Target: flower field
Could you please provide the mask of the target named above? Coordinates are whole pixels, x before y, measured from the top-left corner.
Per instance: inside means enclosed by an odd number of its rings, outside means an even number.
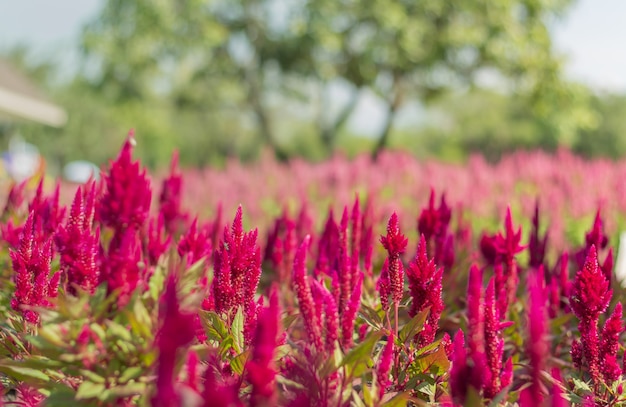
[[[349,160],[340,157],[318,164],[295,161],[281,165],[265,157],[250,168],[232,161],[224,169],[180,170],[175,155],[169,172],[151,178],[132,154],[135,143],[132,132],[117,157],[103,170],[102,179],[79,186],[59,184],[53,189],[31,181],[12,186],[1,215],[0,294],[0,405],[31,406],[393,406],[613,406],[626,405],[622,302],[624,291],[614,275],[615,245],[626,211],[626,162],[585,161],[563,151],[556,154],[518,152],[493,165],[475,157],[465,166],[419,161],[400,153],[386,152],[375,165],[364,158]]]

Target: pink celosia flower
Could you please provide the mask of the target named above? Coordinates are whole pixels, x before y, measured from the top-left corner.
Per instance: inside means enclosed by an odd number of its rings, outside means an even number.
[[[23,228],[19,248],[10,252],[12,267],[15,273],[15,291],[11,303],[11,307],[16,310],[20,310],[26,321],[35,324],[39,322],[39,314],[35,311],[21,308],[23,306],[39,307],[50,306],[49,297],[56,297],[60,273],[50,276],[51,269],[52,247],[50,239],[46,240],[41,244],[43,231],[35,226],[34,215],[32,211]]]
[[[496,277],[495,284],[495,290],[497,297],[498,310],[501,316],[505,317],[508,309],[508,305],[515,300],[516,293],[518,282],[518,268],[515,259],[515,255],[523,250],[524,246],[520,245],[522,231],[521,227],[514,231],[510,207],[508,207],[505,219],[505,234],[499,232],[495,237],[495,245],[497,253],[496,262],[501,264],[502,269],[498,270],[503,274]]]
[[[494,280],[491,278],[485,293],[484,324],[485,334],[484,338],[485,342],[486,369],[483,370],[485,379],[483,390],[486,398],[491,399],[497,395],[500,391],[510,384],[512,377],[512,362],[510,357],[503,366],[502,360],[504,347],[504,341],[501,330],[507,325],[501,322],[498,310],[496,306]]]
[[[381,242],[388,253],[388,266],[390,293],[394,303],[399,304],[402,298],[404,289],[404,267],[401,260],[401,255],[406,249],[408,239],[401,233],[397,214],[394,212],[391,216],[387,228],[387,235],[380,238]]]
[[[238,389],[234,386],[221,382],[216,379],[215,372],[212,366],[210,364],[205,371],[204,378],[204,390],[202,395],[203,399],[202,407],[242,407],[243,403],[238,399]]]
[[[57,249],[61,256],[60,261],[60,269],[65,275],[65,283],[69,293],[76,294],[76,286],[92,294],[100,281],[100,265],[101,261],[100,254],[100,233],[98,228],[92,233],[93,211],[88,212],[93,206],[94,195],[90,194],[84,198],[82,190],[77,189],[71,208],[70,215],[64,227],[60,226],[54,238]]]
[[[476,265],[470,266],[467,294],[468,339],[467,340],[470,351],[470,356],[476,365],[480,365],[480,359],[484,357],[485,350],[484,343],[484,308],[482,278],[482,270]]]
[[[463,331],[459,329],[454,338],[452,356],[452,364],[449,381],[450,393],[456,405],[463,405],[467,394],[468,386],[470,384],[472,371],[471,367],[468,365]]]
[[[345,309],[340,313],[341,319],[341,341],[343,349],[346,350],[351,348],[353,344],[354,325],[358,311],[361,305],[361,301],[362,285],[364,276],[360,272],[354,285],[349,301]]]
[[[29,204],[29,212],[37,213],[35,222],[39,223],[43,233],[47,236],[54,233],[59,225],[60,225],[65,215],[65,208],[59,205],[60,189],[60,184],[57,182],[53,195],[48,197],[44,197],[43,192],[43,177],[38,185],[35,197],[33,199]]]
[[[105,225],[119,231],[124,231],[128,228],[140,230],[148,216],[152,196],[149,181],[145,170],[140,170],[140,162],[132,162],[132,152],[135,142],[133,137],[134,133],[132,129],[117,159],[110,164],[109,173],[104,175],[103,179],[106,189],[98,204],[98,219]],[[117,234],[120,238],[124,234]]]
[[[617,359],[619,347],[619,338],[624,329],[622,322],[622,305],[619,301],[615,307],[613,312],[606,322],[601,334],[600,354],[602,357],[600,361],[601,371],[606,382],[611,383],[616,380],[621,376],[622,370],[619,365]]]
[[[336,268],[335,262],[337,258],[337,253],[339,245],[339,228],[335,221],[332,209],[330,208],[323,232],[318,241],[318,253],[313,275],[317,276],[323,273],[329,276],[333,275]]]
[[[186,221],[186,215],[182,210],[181,206],[182,192],[182,175],[178,166],[178,153],[176,150],[172,157],[169,175],[163,180],[162,189],[159,198],[159,212],[162,214],[167,232],[172,235],[178,232],[180,227]]]
[[[376,373],[379,389],[379,399],[382,399],[391,383],[389,376],[392,367],[394,348],[394,335],[391,331],[387,337],[387,341],[383,349],[376,367]]]
[[[530,368],[531,386],[524,389],[521,394],[520,403],[522,407],[528,406],[529,407],[539,406],[543,403],[544,395],[541,389],[541,373],[545,368],[545,361],[549,356],[548,344],[546,338],[547,325],[545,307],[545,299],[543,290],[541,286],[543,277],[538,273],[530,272],[527,286],[530,293],[528,313],[527,316],[527,326],[528,334],[526,346],[527,353],[530,360],[529,364]],[[542,264],[539,269],[543,269]]]
[[[336,343],[339,339],[339,312],[334,298],[330,292],[320,283],[317,281],[313,281],[312,290],[313,288],[313,296],[317,306],[317,310],[323,310],[323,319],[318,312],[318,318],[324,321],[325,347],[326,351],[330,354],[335,351]]]
[[[7,198],[7,200],[2,213],[1,218],[4,219],[18,211],[22,205],[25,199],[24,194],[24,190],[27,184],[28,180],[25,180],[19,183],[13,183],[10,188]]]
[[[242,209],[240,205],[233,221],[231,229],[225,228],[223,238],[219,249],[215,254],[213,293],[215,301],[215,310],[219,313],[228,313],[242,306],[245,318],[245,324],[244,335],[246,343],[250,343],[255,329],[257,308],[254,298],[260,280],[261,270],[261,255],[257,240],[258,231],[256,229],[244,234],[242,222]]]
[[[199,231],[197,227],[197,219],[194,220],[186,233],[182,235],[178,244],[177,249],[179,256],[183,257],[186,256],[187,262],[188,265],[192,265],[201,260],[202,259],[207,259],[211,256],[212,248],[212,243],[206,232],[202,230]]]
[[[274,356],[276,348],[278,344],[278,338],[280,322],[280,310],[277,287],[273,286],[270,293],[270,298],[269,307],[263,309],[259,317],[254,338],[252,355],[246,366],[248,380],[252,385],[252,391],[250,397],[250,406],[265,406],[276,405],[277,401],[276,382],[276,369],[274,361]]]
[[[600,356],[600,347],[598,331],[598,320],[600,313],[605,312],[613,292],[608,288],[609,284],[599,266],[595,247],[592,244],[583,267],[576,275],[572,289],[570,300],[571,308],[579,320],[579,329],[581,336],[582,352],[588,371],[596,384],[601,379]],[[574,353],[574,345],[572,351],[573,359],[578,357]]]
[[[387,257],[384,261],[380,275],[376,287],[380,297],[382,309],[386,311],[389,309],[389,298],[391,291],[389,277],[389,261]]]
[[[435,192],[433,188],[431,188],[428,208],[422,209],[418,221],[418,232],[425,237],[426,241],[428,241],[433,237],[445,235],[451,218],[451,210],[448,206],[445,199],[445,194],[442,194],[439,208],[435,208]]]
[[[323,343],[321,331],[321,322],[316,311],[316,306],[307,274],[306,265],[306,255],[310,241],[310,237],[306,236],[299,248],[294,259],[294,265],[292,282],[293,288],[297,298],[300,311],[305,327],[309,342],[319,350],[323,349]]]
[[[558,368],[553,368],[551,372],[552,378],[554,379],[554,383],[552,387],[551,396],[551,407],[569,407],[569,403],[566,399],[562,389],[562,380],[560,372]]]
[[[165,222],[162,214],[159,214],[158,218],[152,218],[149,222],[147,239],[146,250],[146,256],[151,266],[156,266],[162,255],[166,253],[171,243],[172,236],[166,233]]]
[[[548,232],[545,233],[543,237],[540,237],[539,232],[539,200],[536,201],[532,223],[532,228],[528,245],[529,253],[530,255],[529,266],[533,268],[538,268],[541,264],[543,266],[548,238]]]
[[[180,397],[175,388],[175,368],[179,349],[185,347],[192,341],[195,335],[193,323],[194,314],[181,312],[176,290],[176,278],[171,274],[167,281],[165,291],[162,298],[159,311],[162,324],[156,337],[156,345],[159,351],[156,376],[156,387],[157,391],[152,400],[152,407],[180,405]]]
[[[367,200],[361,218],[361,227],[362,231],[361,236],[361,246],[360,251],[363,257],[363,269],[365,274],[370,277],[372,276],[372,260],[374,241],[373,224],[375,220],[372,205],[373,207],[371,194]]]
[[[286,208],[281,217],[275,220],[273,229],[268,236],[264,259],[270,263],[277,274],[277,277],[287,285],[289,286],[290,274],[296,247],[296,222],[289,218]]]
[[[114,236],[103,263],[101,271],[101,282],[107,282],[108,292],[118,291],[119,295],[117,303],[119,308],[125,306],[140,282],[142,277],[139,263],[141,259],[141,246],[136,231],[131,228],[123,231],[121,237]]]
[[[423,329],[419,335],[419,345],[424,346],[431,343],[434,339],[437,331],[440,316],[444,308],[442,297],[442,280],[443,270],[436,267],[434,260],[428,259],[426,238],[422,234],[420,240],[417,250],[416,256],[407,268],[407,276],[409,283],[409,288],[412,299],[411,307],[409,310],[409,316],[413,317],[426,308],[430,308],[428,318]]]

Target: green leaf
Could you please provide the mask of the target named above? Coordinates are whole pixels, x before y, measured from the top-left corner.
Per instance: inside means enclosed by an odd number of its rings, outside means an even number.
[[[103,383],[105,382],[105,378],[90,370],[84,369],[80,369],[80,374],[84,376],[90,381],[94,382],[95,383]]]
[[[396,407],[407,406],[408,402],[410,398],[409,394],[405,393],[399,393],[390,400],[384,403],[382,407]]]
[[[148,285],[150,296],[154,301],[158,301],[161,295],[164,288],[165,279],[166,273],[166,269],[160,263],[155,269],[148,283]]]
[[[498,393],[490,402],[488,407],[496,407],[500,405],[503,400],[505,400],[508,395],[510,391],[510,386],[507,386]]]
[[[137,335],[147,340],[147,341],[151,341],[154,337],[154,333],[151,328],[149,323],[144,322],[139,320],[136,312],[132,312],[129,310],[125,310],[124,314],[128,321],[131,326],[132,331]],[[136,305],[137,304],[141,303],[141,300],[135,301]]]
[[[372,391],[373,390],[375,389],[370,389],[370,387],[365,384],[364,384],[362,389],[363,393],[363,401],[365,405],[369,407],[374,405],[373,404],[373,400]],[[362,383],[366,383],[365,380],[362,380]],[[355,394],[356,398],[358,398],[358,394]]]
[[[465,407],[483,407],[483,404],[482,399],[479,394],[472,386],[468,386],[465,401],[463,405]]]
[[[240,354],[233,358],[230,362],[230,366],[234,373],[239,374],[237,375],[242,375],[247,361],[249,358],[250,354],[250,350],[246,350],[246,351]]]
[[[111,320],[106,321],[107,328],[107,332],[120,339],[131,342],[132,340],[132,336],[127,328]]]
[[[38,335],[53,345],[60,348],[64,348],[68,345],[66,341],[64,341],[58,333],[52,327],[48,326],[43,326],[38,330]]]
[[[345,367],[349,368],[354,376],[358,376],[357,372],[358,372],[357,368],[361,366],[365,368],[372,363],[371,355],[374,348],[377,343],[383,335],[383,331],[378,331],[372,333],[361,343],[355,347],[344,357],[339,366],[340,367]]]
[[[431,372],[434,374],[439,375],[443,374],[449,370],[450,366],[450,362],[448,359],[443,346],[440,346],[435,352],[429,353],[417,358],[415,362],[421,372]]]
[[[50,377],[46,374],[39,370],[31,368],[9,364],[5,364],[5,361],[0,363],[0,372],[3,373],[10,378],[18,381],[22,381],[26,382],[30,384],[50,381]]]
[[[93,398],[96,398],[102,394],[106,388],[103,383],[95,383],[88,381],[83,381],[78,388],[75,396],[76,400],[81,400]]]
[[[231,332],[234,338],[235,352],[239,353],[243,352],[244,344],[244,333],[243,335],[244,327],[244,319],[243,308],[239,307],[236,313],[231,326]]]
[[[112,401],[120,398],[133,396],[145,394],[147,389],[147,384],[142,382],[131,382],[122,386],[117,386],[109,389],[107,393],[102,395],[100,399],[104,401]]]
[[[298,390],[307,390],[305,386],[300,383],[291,380],[284,377],[285,376],[277,375],[276,378],[277,383],[278,383],[285,386],[286,387]]]
[[[201,321],[205,329],[208,339],[213,341],[220,342],[230,335],[227,328],[220,316],[214,312],[200,312]]]
[[[119,380],[120,383],[125,383],[131,380],[138,378],[143,372],[144,371],[143,367],[139,366],[134,366],[128,368],[120,375]]]
[[[401,343],[405,344],[411,341],[415,335],[422,331],[426,320],[429,314],[430,308],[427,308],[416,315],[407,323],[404,325],[398,334]]]
[[[356,407],[367,407],[372,405],[371,402],[371,397],[369,403],[366,401],[361,400],[361,399],[356,391],[357,390],[352,389],[352,401],[354,401],[350,404]],[[368,400],[367,396],[365,396],[364,392],[364,400]],[[363,389],[364,391],[367,389],[367,385]],[[369,396],[369,391],[368,394]]]
[[[590,386],[585,382],[581,380],[576,378],[572,378],[573,383],[574,381],[574,386],[575,390],[581,390],[592,393],[593,392]]]
[[[45,401],[45,407],[65,407],[77,404],[76,403],[76,392],[72,389],[66,386],[62,385],[56,385],[52,390],[50,394]]]
[[[382,328],[383,324],[382,319],[379,313],[374,309],[362,303],[358,313],[359,317],[365,321],[369,325],[379,330]]]

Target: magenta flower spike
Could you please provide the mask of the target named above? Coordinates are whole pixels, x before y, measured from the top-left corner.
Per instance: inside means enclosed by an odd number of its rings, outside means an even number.
[[[341,312],[341,342],[344,350],[350,349],[353,345],[353,337],[356,317],[361,305],[361,301],[362,287],[364,275],[360,272],[355,283],[346,309]]]
[[[551,371],[552,378],[554,379],[554,383],[552,387],[551,396],[551,407],[569,407],[570,403],[568,402],[562,389],[562,378],[560,372],[558,368],[553,368]]]
[[[601,357],[600,362],[601,371],[605,381],[608,383],[612,383],[620,377],[622,373],[622,369],[619,365],[618,358],[619,342],[620,334],[624,331],[624,327],[622,323],[622,303],[618,302],[609,318],[606,321],[601,335],[600,352]]]
[[[205,369],[204,380],[204,390],[202,396],[203,400],[202,407],[243,407],[243,403],[238,399],[238,390],[234,386],[221,382],[217,381],[213,367],[210,365]]]
[[[404,267],[401,260],[401,255],[406,250],[408,239],[400,232],[398,215],[394,212],[391,216],[387,228],[387,235],[380,238],[382,244],[388,253],[388,259],[389,263],[388,268],[391,296],[394,303],[399,304],[402,298],[404,289]]]
[[[280,218],[275,220],[273,228],[268,235],[264,256],[264,260],[269,262],[274,270],[277,274],[277,278],[284,282],[287,286],[289,284],[290,274],[296,247],[296,223],[289,217],[286,207]]]
[[[119,295],[117,303],[119,308],[124,307],[129,301],[133,293],[139,284],[142,277],[139,263],[141,259],[141,247],[139,239],[135,230],[131,228],[123,231],[121,237],[114,236],[103,263],[101,271],[101,282],[107,282],[108,292],[118,291]]]
[[[413,317],[425,309],[430,308],[429,314],[423,330],[419,335],[419,345],[424,346],[433,342],[438,328],[439,319],[444,308],[442,297],[442,282],[443,270],[436,267],[434,260],[428,259],[426,238],[422,234],[418,246],[416,256],[407,268],[407,278],[409,282],[409,289],[412,300],[411,306],[409,310],[409,316]]]
[[[49,239],[41,243],[43,239],[41,230],[35,227],[34,215],[32,211],[24,225],[18,250],[10,250],[10,256],[15,277],[15,291],[10,303],[13,309],[21,311],[26,321],[35,324],[39,323],[39,315],[36,311],[22,308],[22,306],[46,307],[50,306],[49,297],[56,297],[60,273],[50,276],[52,252],[52,245]]]
[[[380,297],[382,309],[386,311],[388,310],[390,306],[389,299],[391,292],[390,282],[389,277],[389,261],[387,257],[384,261],[380,275],[377,281],[376,287]]]
[[[485,354],[485,339],[484,316],[485,312],[484,307],[482,279],[482,270],[476,265],[470,266],[467,294],[467,309],[468,325],[467,342],[470,352],[471,359],[474,361],[475,365],[480,366]]]
[[[319,310],[323,309],[323,319],[319,313],[317,317],[324,320],[325,344],[325,348],[328,354],[332,354],[335,350],[336,344],[339,339],[339,312],[333,295],[318,281],[312,281],[313,287],[314,299],[317,299],[317,309]]]
[[[280,309],[277,286],[273,286],[270,292],[269,302],[269,306],[261,311],[257,324],[254,338],[252,355],[246,366],[247,376],[248,381],[252,384],[252,391],[250,395],[250,407],[276,405],[277,401],[276,376],[277,372],[274,360],[276,348],[278,345],[278,340],[280,321]]]
[[[452,366],[450,371],[449,386],[453,402],[457,405],[462,405],[465,403],[468,387],[471,381],[472,368],[468,364],[463,331],[460,328],[455,335],[453,342],[452,359]]]
[[[29,204],[29,212],[35,212],[35,220],[38,229],[41,229],[44,235],[48,236],[56,232],[57,229],[65,217],[65,207],[59,206],[60,186],[59,182],[56,184],[54,192],[52,196],[45,197],[43,191],[43,185],[44,181],[42,177],[39,183],[35,195]]]
[[[361,235],[361,247],[360,252],[362,253],[363,261],[363,268],[365,273],[368,277],[372,277],[373,273],[372,266],[372,261],[374,242],[374,234],[373,229],[374,216],[372,206],[372,198],[369,196],[362,214],[361,225],[362,232]]]
[[[528,247],[530,255],[529,266],[532,268],[537,268],[541,265],[543,265],[545,256],[548,238],[548,232],[545,233],[543,237],[540,237],[539,232],[539,202],[537,199],[535,206],[532,222],[532,228],[529,240]]]
[[[584,357],[584,363],[595,384],[601,380],[600,351],[598,324],[599,315],[605,311],[612,296],[612,292],[609,288],[609,284],[598,263],[596,251],[596,247],[592,244],[583,267],[576,275],[570,298],[570,306],[579,320],[579,329],[581,336],[580,344],[575,341],[572,345],[572,357],[577,366],[582,363],[580,356]]]
[[[180,257],[186,256],[188,267],[203,259],[207,259],[211,256],[212,248],[212,243],[206,232],[201,230],[199,232],[197,225],[197,219],[194,220],[186,233],[182,235],[177,247],[177,251]]]
[[[388,388],[391,384],[391,380],[388,378],[391,371],[393,361],[394,347],[394,335],[391,331],[387,337],[387,341],[383,349],[376,367],[376,375],[379,387],[379,399],[382,399]]]
[[[336,260],[339,243],[339,227],[336,223],[332,209],[329,209],[328,217],[323,231],[318,242],[318,254],[314,270],[314,274],[317,278],[320,274],[325,274],[329,276],[333,276],[335,265],[332,263]]]
[[[502,366],[502,355],[504,342],[500,334],[500,316],[496,305],[494,280],[490,279],[485,294],[484,322],[485,334],[485,352],[487,368],[485,372],[484,394],[486,398],[491,399],[497,395],[503,387],[501,382]]]
[[[151,200],[151,190],[150,183],[145,170],[140,170],[140,162],[132,162],[132,152],[134,144],[134,132],[131,130],[117,159],[110,163],[108,174],[104,175],[103,179],[106,189],[98,204],[98,219],[105,225],[117,231],[122,232],[129,228],[140,230],[148,216]],[[118,236],[122,236],[121,232]]]
[[[294,291],[298,300],[299,307],[307,334],[309,343],[313,345],[319,350],[324,348],[322,337],[322,333],[321,322],[316,311],[316,306],[307,274],[306,263],[306,256],[310,242],[310,237],[306,236],[299,248],[294,259],[294,265],[292,283]]]
[[[175,387],[175,368],[178,357],[177,352],[189,344],[195,336],[195,331],[193,321],[194,317],[193,313],[186,313],[181,311],[177,294],[175,277],[170,275],[166,283],[165,291],[161,299],[159,313],[162,324],[156,337],[156,343],[159,353],[157,361],[156,386],[157,391],[152,399],[152,407],[180,406],[180,397]]]
[[[22,205],[25,200],[24,191],[27,184],[28,180],[25,180],[19,183],[13,183],[10,188],[4,208],[2,212],[1,218],[4,219],[9,216],[17,212]]]
[[[65,226],[60,226],[54,237],[55,244],[60,255],[60,268],[65,276],[65,284],[69,293],[76,294],[76,286],[92,294],[100,281],[101,248],[100,243],[100,233],[98,228],[92,233],[93,211],[89,212],[90,195],[83,199],[83,191],[77,189]]]
[[[257,241],[258,232],[256,229],[246,233],[243,229],[243,215],[241,206],[239,206],[230,230],[225,226],[223,237],[218,250],[215,254],[214,267],[213,293],[215,301],[215,311],[221,314],[229,314],[241,306],[245,317],[244,337],[247,344],[251,342],[256,323],[257,307],[254,298],[261,277],[261,253]]]
[[[339,289],[336,294],[337,300],[337,305],[340,310],[344,310],[348,303],[353,289],[353,273],[358,270],[358,256],[356,266],[352,263],[349,245],[348,229],[349,219],[348,207],[344,207],[339,230],[339,242],[336,261],[335,271],[339,285]]]
[[[545,300],[544,291],[541,286],[543,277],[531,270],[528,279],[529,299],[527,319],[527,328],[528,334],[526,344],[526,351],[529,358],[531,385],[523,390],[520,401],[521,407],[531,407],[543,405],[544,395],[542,391],[541,378],[542,371],[545,370],[545,362],[549,357],[549,347],[547,341],[547,317],[545,307],[546,302]]]
[[[438,208],[435,208],[435,193],[434,188],[431,188],[428,207],[422,210],[418,219],[418,232],[424,236],[427,242],[431,240],[431,238],[445,236],[451,217],[451,210],[448,206],[445,199],[445,194],[442,194],[440,204]]]
[[[167,177],[163,180],[162,189],[159,198],[159,212],[163,216],[167,232],[172,235],[178,232],[180,227],[186,219],[186,215],[182,210],[181,202],[182,198],[182,185],[183,181],[178,162],[179,158],[178,151],[175,151],[172,157],[170,172]]]
[[[161,256],[167,252],[170,246],[172,237],[166,231],[164,218],[162,214],[158,214],[158,218],[151,218],[149,222],[146,252],[147,256],[151,266],[156,266]]]
[[[498,310],[501,316],[505,317],[509,306],[515,299],[518,283],[518,267],[514,256],[524,250],[524,246],[520,245],[522,230],[520,226],[515,232],[513,225],[511,211],[509,206],[506,213],[505,222],[505,234],[500,232],[495,236],[496,262],[501,264],[502,269],[499,270],[502,274],[497,277],[495,283],[495,290],[498,301]]]

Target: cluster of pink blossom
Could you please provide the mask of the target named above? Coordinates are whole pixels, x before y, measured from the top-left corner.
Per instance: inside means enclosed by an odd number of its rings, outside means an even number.
[[[541,154],[520,153],[499,163],[500,179],[493,168],[477,158],[470,161],[471,176],[434,163],[419,164],[401,154],[384,154],[368,189],[367,200],[342,190],[323,217],[316,215],[315,197],[357,185],[364,167],[359,158],[349,165],[339,159],[318,166],[323,175],[311,173],[311,165],[296,161],[289,168],[301,176],[299,207],[290,207],[288,195],[274,204],[283,211],[252,229],[260,213],[243,205],[232,206],[234,196],[259,201],[243,178],[253,172],[231,162],[226,172],[207,171],[209,178],[230,173],[230,192],[223,194],[224,207],[236,213],[231,223],[223,223],[221,205],[213,202],[214,216],[209,222],[187,210],[184,183],[194,176],[180,171],[176,155],[155,201],[149,175],[133,157],[134,138],[131,132],[118,157],[111,162],[101,182],[91,181],[77,188],[68,209],[62,205],[60,185],[47,197],[41,181],[30,199],[26,183],[13,186],[8,196],[0,228],[12,265],[7,281],[9,306],[7,320],[26,321],[30,338],[54,324],[44,313],[69,299],[102,295],[109,300],[105,310],[79,328],[73,342],[80,355],[59,357],[55,367],[70,359],[76,363],[59,382],[73,390],[92,379],[97,358],[87,352],[92,341],[100,351],[107,346],[98,335],[97,323],[143,312],[122,328],[142,332],[141,344],[155,348],[154,360],[147,358],[138,366],[128,366],[143,392],[124,389],[116,405],[188,406],[376,406],[428,403],[449,406],[518,403],[521,407],[576,404],[614,406],[626,402],[622,392],[624,382],[622,288],[614,283],[612,250],[600,210],[580,247],[553,246],[555,217],[543,233],[538,200],[531,200],[530,234],[524,235],[511,208],[494,204],[505,214],[502,231],[474,236],[458,205],[460,193],[454,188],[438,198],[434,188],[422,186],[404,196],[413,203],[421,196],[426,204],[412,214],[401,204],[398,213],[390,209],[403,197],[386,198],[385,181],[416,168],[418,174],[436,174],[438,169],[459,182],[461,192],[472,182],[479,193],[502,188],[501,197],[541,177],[535,168],[514,177],[512,168],[523,157],[550,174],[564,190],[576,185],[545,162]],[[11,364],[36,357],[30,366],[41,366],[35,339],[25,352],[11,355]],[[606,162],[585,163],[560,152],[572,168],[606,169]],[[20,402],[25,403],[34,385],[13,376]],[[140,318],[150,318],[143,301],[155,307],[154,330],[137,328]],[[263,161],[256,170],[262,174],[283,174],[277,163]],[[463,200],[463,209],[475,214],[484,210],[470,197]],[[6,327],[0,325],[0,342],[8,341],[7,350],[17,349]],[[221,179],[208,181],[212,196],[225,192]],[[283,188],[277,178],[268,178],[269,196]],[[304,191],[316,180],[325,179],[317,192]],[[10,374],[8,358],[1,357],[0,372]],[[55,391],[53,385],[38,396],[32,406]],[[541,199],[543,205],[553,199],[547,191]],[[105,391],[122,380],[106,381]],[[59,331],[69,334],[69,321]]]

